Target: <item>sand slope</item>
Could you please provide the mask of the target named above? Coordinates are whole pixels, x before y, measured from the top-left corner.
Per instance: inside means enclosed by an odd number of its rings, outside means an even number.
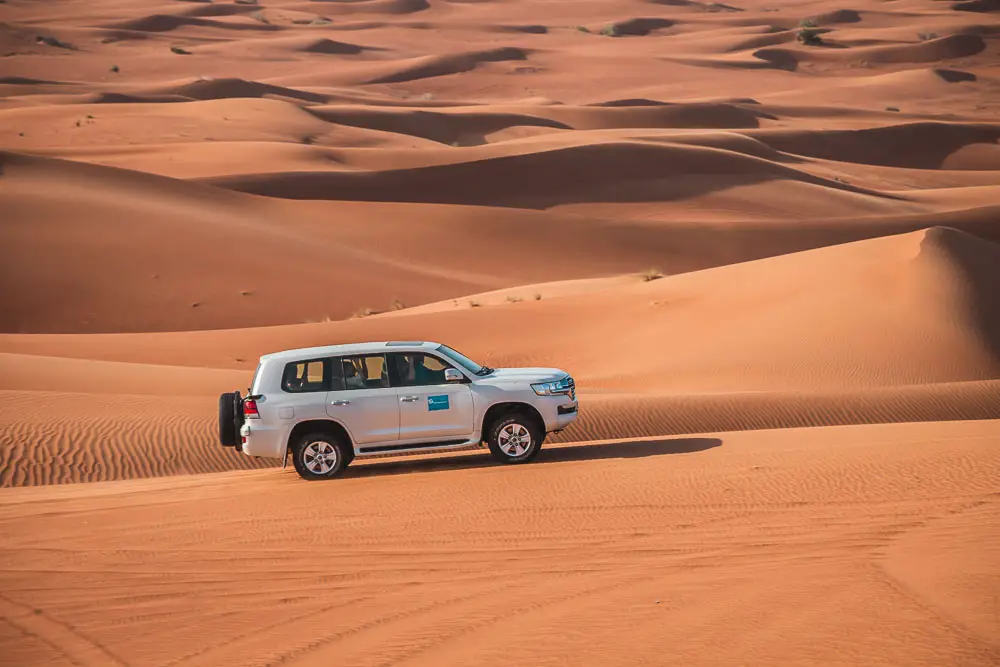
[[[590,380],[620,378],[631,388],[740,389],[877,386],[996,378],[998,296],[991,288],[997,281],[999,245],[951,228],[931,228],[645,281],[639,274],[608,289],[544,298],[544,287],[510,291],[511,300],[487,307],[471,296],[450,301],[450,307],[324,323],[249,329],[117,335],[50,336],[9,334],[0,338],[0,349],[9,352],[212,367],[236,367],[251,371],[256,357],[270,350],[354,340],[411,339],[415,336],[450,341],[493,365],[533,363],[557,354],[562,364]],[[650,349],[652,356],[623,358],[594,352],[610,344],[622,349]],[[509,328],[494,327],[498,317],[511,324]]]
[[[587,662],[627,666],[659,654],[669,664],[809,662],[827,664],[990,665],[999,658],[995,630],[997,514],[997,421],[792,430],[594,443],[546,450],[535,465],[515,469],[492,466],[479,454],[396,463],[359,464],[350,477],[331,484],[302,484],[292,472],[263,471],[121,483],[27,489],[0,493],[3,634],[0,649],[31,664],[263,663],[372,665],[404,661],[413,665]],[[323,529],[302,508],[323,506]],[[511,497],[531,498],[514,512]]]

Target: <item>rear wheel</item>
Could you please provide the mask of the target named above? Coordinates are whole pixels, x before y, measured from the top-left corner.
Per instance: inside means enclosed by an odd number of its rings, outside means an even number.
[[[298,474],[303,478],[309,480],[329,479],[338,476],[347,466],[350,462],[352,452],[348,451],[349,446],[338,438],[324,433],[308,433],[299,438],[293,449],[293,463]]]
[[[495,459],[507,464],[528,462],[535,458],[540,450],[544,435],[535,422],[522,413],[513,413],[493,423],[488,435],[488,443],[491,453]]]

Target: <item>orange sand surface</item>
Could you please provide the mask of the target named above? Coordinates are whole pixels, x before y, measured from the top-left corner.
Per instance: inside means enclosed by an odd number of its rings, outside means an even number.
[[[1000,665],[1000,7],[995,0],[790,1],[608,0],[7,0],[0,4],[0,547],[0,665],[700,665],[739,664]],[[578,382],[581,416],[528,466],[499,466],[480,450],[354,462],[342,479],[310,485],[274,460],[254,459],[218,446],[218,394],[246,387],[260,355],[292,347],[388,339],[437,340],[490,365],[564,367]]]

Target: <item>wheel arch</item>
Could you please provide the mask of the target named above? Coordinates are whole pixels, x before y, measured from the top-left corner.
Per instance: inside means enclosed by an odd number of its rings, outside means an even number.
[[[291,429],[285,443],[284,453],[282,459],[286,457],[292,445],[298,438],[307,433],[316,432],[343,439],[348,447],[352,459],[354,454],[354,442],[347,428],[341,423],[333,419],[315,419],[299,422]]]
[[[494,424],[501,419],[511,414],[521,413],[533,421],[543,436],[546,431],[545,422],[539,411],[529,403],[517,401],[496,402],[488,408],[483,418],[481,435],[484,440],[488,438]]]

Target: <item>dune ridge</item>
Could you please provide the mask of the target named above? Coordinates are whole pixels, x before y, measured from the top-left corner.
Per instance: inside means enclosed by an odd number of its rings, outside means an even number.
[[[622,141],[562,148],[471,163],[366,174],[344,173],[297,173],[249,175],[203,179],[209,184],[263,196],[298,199],[332,199],[544,208],[563,203],[602,201],[612,197],[618,201],[663,200],[664,192],[660,178],[705,174],[719,179],[720,183],[706,182],[703,188],[728,187],[726,181],[741,183],[782,179],[793,180],[877,197],[884,196],[834,181],[818,178],[781,165],[724,150],[691,146],[654,145]],[[541,174],[552,174],[558,165],[560,181],[541,181]],[[685,194],[689,196],[695,183],[686,183]],[[608,174],[613,174],[616,182],[608,183]]]

